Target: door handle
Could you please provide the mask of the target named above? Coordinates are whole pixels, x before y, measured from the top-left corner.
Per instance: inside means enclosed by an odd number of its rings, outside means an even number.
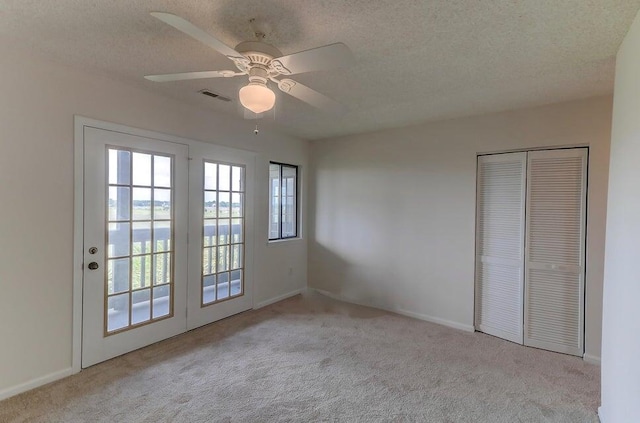
[[[92,262],[88,264],[88,268],[91,270],[95,270],[99,268],[99,266],[97,262]]]

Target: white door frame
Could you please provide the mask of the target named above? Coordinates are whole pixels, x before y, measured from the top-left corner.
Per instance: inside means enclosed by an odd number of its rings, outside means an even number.
[[[170,142],[187,145],[191,147],[215,146],[219,148],[254,153],[247,150],[237,149],[156,132],[98,120],[76,115],[74,119],[74,214],[73,263],[72,339],[72,373],[77,373],[81,371],[82,346],[82,311],[83,287],[84,227],[84,128],[89,127]],[[250,220],[248,215],[246,224],[254,228],[254,216],[252,212]],[[254,180],[247,179],[247,184],[256,184],[254,173]],[[245,261],[247,267],[253,267],[253,262]],[[255,308],[252,294],[251,307]]]

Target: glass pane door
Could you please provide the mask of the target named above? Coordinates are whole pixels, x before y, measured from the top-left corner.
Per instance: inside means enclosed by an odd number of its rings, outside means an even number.
[[[84,202],[83,241],[83,293],[82,366],[86,367],[186,331],[187,288],[188,176],[188,149],[187,145],[103,129],[84,127],[84,168],[83,191]]]

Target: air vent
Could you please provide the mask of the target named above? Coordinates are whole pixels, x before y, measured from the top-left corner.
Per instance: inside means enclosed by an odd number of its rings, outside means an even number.
[[[222,101],[229,102],[232,100],[219,94],[213,92],[207,89],[205,89],[198,91],[202,94]]]

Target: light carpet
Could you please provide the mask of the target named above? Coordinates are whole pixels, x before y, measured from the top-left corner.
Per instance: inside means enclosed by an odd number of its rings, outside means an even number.
[[[74,376],[0,402],[0,422],[308,422],[312,421],[363,422],[599,422],[596,413],[600,392],[599,368],[578,358],[525,347],[480,333],[468,333],[370,308],[343,303],[315,294],[306,294],[257,310],[238,315],[89,368]]]

